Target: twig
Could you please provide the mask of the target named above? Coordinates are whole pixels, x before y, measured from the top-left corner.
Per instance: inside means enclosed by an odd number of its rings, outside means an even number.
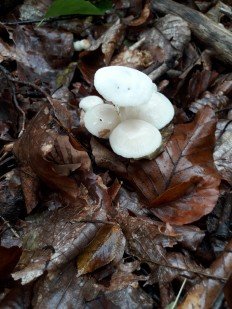
[[[182,284],[177,296],[175,300],[171,306],[170,309],[175,309],[178,302],[183,289],[186,283],[187,279],[185,278]]]
[[[16,236],[17,238],[21,238],[20,237],[16,231],[12,228],[8,221],[6,221],[0,214],[0,217],[6,226],[11,230],[15,237]]]
[[[18,101],[17,101],[15,85],[13,84],[11,76],[8,74],[10,74],[0,63],[0,69],[1,71],[8,81],[9,84],[12,90],[13,100],[14,104],[16,108],[22,116],[22,121],[21,128],[19,132],[19,137],[21,136],[25,129],[25,125],[26,117],[25,113],[21,107],[19,105]]]
[[[44,19],[40,19],[24,20],[20,20],[12,22],[13,21],[1,21],[2,24],[7,26],[22,25],[35,24],[39,24],[43,22],[46,23],[50,23],[55,21],[66,20],[74,19],[80,17],[80,15],[68,15],[64,16],[54,17]],[[78,26],[76,27],[82,29],[82,26]]]
[[[188,22],[190,28],[196,37],[212,49],[218,59],[227,63],[232,64],[232,33],[228,30],[224,28],[217,23],[208,18],[203,14],[195,10],[184,5],[171,0],[153,0],[152,2],[153,10],[167,14],[174,14],[178,15]]]

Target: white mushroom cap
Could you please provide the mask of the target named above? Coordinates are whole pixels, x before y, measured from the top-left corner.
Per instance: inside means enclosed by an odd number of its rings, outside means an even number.
[[[138,106],[134,107],[124,107],[120,108],[120,113],[122,120],[131,119],[140,119],[145,121],[153,125],[158,129],[162,129],[164,127],[173,119],[174,115],[174,108],[170,101],[162,94],[158,92],[153,92],[153,94],[151,98],[148,102],[148,103]]]
[[[162,137],[159,130],[150,124],[142,120],[134,119],[130,119],[120,123],[113,131],[110,136],[110,144],[114,152],[119,155],[123,157],[128,158],[139,159],[144,157],[151,156],[161,145],[162,141]]]
[[[120,106],[135,106],[147,103],[151,97],[154,90],[154,85],[149,77],[145,74],[137,70],[128,67],[120,66],[109,66],[99,69],[95,74],[94,81],[94,85],[98,92],[107,100],[113,102],[113,104]]]
[[[114,128],[119,124],[120,120],[120,118],[116,109],[113,105],[107,104],[102,104],[94,106],[92,109],[87,110],[87,111],[84,116],[84,123],[86,128],[89,132],[95,136],[103,138],[108,138]]]
[[[85,111],[86,111],[92,108],[97,105],[102,104],[104,103],[102,99],[100,97],[92,95],[93,96],[88,96],[80,100],[79,107],[83,109]]]

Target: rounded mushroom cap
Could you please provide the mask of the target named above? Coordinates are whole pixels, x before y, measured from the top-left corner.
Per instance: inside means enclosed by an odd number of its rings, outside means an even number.
[[[92,134],[97,137],[104,138],[108,138],[113,129],[119,124],[120,120],[120,118],[117,111],[116,111],[115,107],[109,104],[101,104],[95,106],[87,111],[84,116],[84,123],[87,130]]]
[[[93,96],[88,96],[80,100],[79,107],[83,109],[85,111],[86,111],[92,108],[97,105],[102,104],[104,103],[102,99],[100,97],[92,95]]]
[[[95,74],[94,81],[94,85],[98,92],[107,100],[113,102],[113,104],[120,106],[135,106],[146,103],[148,102],[154,90],[154,85],[149,77],[145,74],[137,70],[128,67],[120,66],[109,66],[99,69]]]
[[[148,102],[148,103],[139,106],[133,107],[124,107],[120,108],[120,113],[122,120],[131,119],[140,119],[145,121],[153,125],[158,129],[162,129],[164,127],[173,119],[174,115],[174,108],[170,101],[162,94],[158,92],[153,92],[152,96]]]
[[[142,120],[134,119],[130,119],[120,123],[113,131],[110,136],[110,144],[114,152],[119,155],[125,158],[129,158],[138,159],[148,156],[152,155],[161,145],[162,141],[162,137],[158,129],[146,122]]]

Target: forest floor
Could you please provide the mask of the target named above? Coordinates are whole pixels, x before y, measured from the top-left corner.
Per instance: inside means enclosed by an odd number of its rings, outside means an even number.
[[[112,8],[104,14],[95,16],[75,15],[41,21],[52,1],[3,1],[0,5],[0,238],[0,308],[190,308],[232,308],[232,139],[232,32],[232,10],[230,1],[119,0],[112,3]],[[172,122],[162,130],[163,146],[159,155],[151,160],[126,160],[112,152],[108,141],[91,136],[83,125],[79,103],[83,97],[98,94],[93,85],[94,74],[99,68],[111,65],[129,66],[146,73],[175,107],[175,116]],[[73,42],[88,39],[85,50],[75,51]]]

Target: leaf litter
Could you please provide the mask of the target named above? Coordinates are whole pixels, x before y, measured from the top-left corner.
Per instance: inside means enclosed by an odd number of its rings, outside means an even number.
[[[179,6],[173,5],[172,11],[165,5],[174,1],[165,0],[162,5],[157,1],[157,9],[148,1],[114,1],[114,9],[103,16],[82,16],[67,20],[52,20],[37,27],[34,21],[43,16],[52,1],[43,1],[39,5],[26,0],[15,9],[20,20],[14,20],[10,14],[1,17],[0,39],[1,103],[0,113],[1,173],[0,177],[1,205],[0,221],[1,237],[1,296],[1,308],[17,303],[22,307],[44,308],[59,307],[140,308],[165,307],[174,302],[178,296],[178,307],[212,308],[216,302],[223,307],[229,300],[227,290],[223,289],[231,274],[232,264],[231,247],[231,209],[230,205],[231,187],[231,74],[222,51],[221,59],[216,44],[200,41],[198,33],[185,15],[178,12]],[[83,96],[96,93],[92,84],[94,74],[97,69],[106,65],[124,65],[142,70],[149,75],[172,101],[177,111],[173,128],[165,128],[162,134],[167,137],[159,157],[152,160],[129,161],[113,154],[107,142],[89,136],[82,126],[80,118],[79,101]],[[192,1],[192,5],[180,1],[191,14],[198,14],[201,9],[208,16],[216,16],[216,5],[207,6],[207,1]],[[91,44],[88,50],[76,53],[73,48],[74,38],[80,40],[86,37]],[[224,15],[219,20],[226,28],[232,22]],[[180,296],[178,293],[185,279],[185,283]],[[24,23],[25,19],[31,19],[31,24]],[[25,118],[20,111],[18,106],[24,110]]]

